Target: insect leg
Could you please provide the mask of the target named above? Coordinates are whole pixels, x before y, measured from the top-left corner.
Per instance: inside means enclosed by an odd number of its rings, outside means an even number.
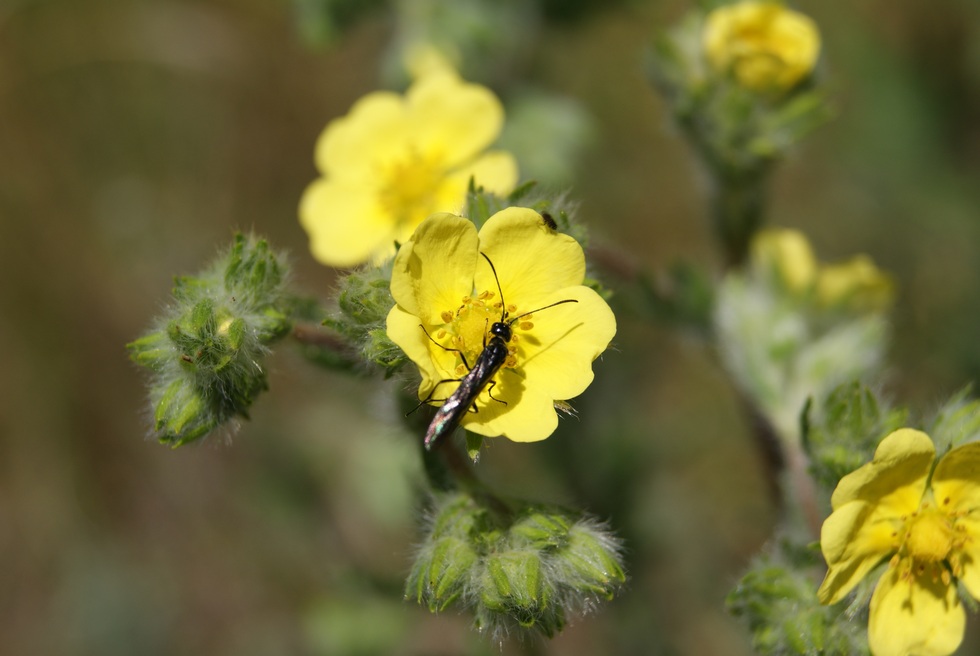
[[[493,396],[491,391],[496,384],[496,380],[492,380],[489,384],[486,391],[491,400],[495,401],[504,405],[508,405],[509,404],[505,401],[497,398]],[[478,409],[475,402],[471,406],[468,412],[473,413],[477,413]]]
[[[467,370],[470,370],[471,368],[467,361],[463,352],[459,349],[450,348],[443,345],[436,341],[428,332],[422,324],[419,324],[419,326],[430,340],[437,346],[447,351],[458,353],[463,363]],[[448,379],[452,381],[456,379]]]
[[[427,397],[419,402],[414,408],[405,415],[406,417],[411,415],[424,405],[432,403],[435,404],[440,404],[446,401],[446,399],[434,399],[433,396],[436,389],[442,384],[452,382],[458,382],[462,379],[442,379],[435,384]]]
[[[508,404],[505,400],[498,399],[492,395],[492,390],[496,384],[496,380],[491,380],[487,388],[487,392],[489,397],[493,400],[506,406]]]

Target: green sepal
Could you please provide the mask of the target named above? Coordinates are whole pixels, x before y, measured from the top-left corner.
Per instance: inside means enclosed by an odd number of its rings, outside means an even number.
[[[484,438],[483,436],[466,430],[466,453],[473,463],[477,463],[479,459],[481,449],[483,444]]]
[[[269,307],[265,308],[255,316],[252,322],[252,327],[259,342],[263,344],[268,344],[276,341],[287,335],[291,331],[293,326],[289,316],[284,312],[275,307]]]
[[[243,347],[247,334],[247,325],[244,319],[240,318],[234,318],[228,325],[226,331],[226,338],[230,347],[234,351],[238,351]]]
[[[200,338],[208,338],[213,336],[216,331],[215,309],[213,300],[209,298],[204,298],[194,305],[191,313],[189,326],[194,335]]]
[[[617,552],[604,543],[606,539],[602,538],[593,531],[582,526],[575,526],[568,532],[568,544],[563,553],[563,559],[580,579],[580,585],[587,587],[593,592],[611,600],[618,586],[624,583],[626,577]]]
[[[968,385],[956,393],[937,411],[935,416],[928,425],[928,433],[935,443],[938,453],[944,453],[947,449],[951,449],[966,443],[980,440],[980,400],[970,398],[972,386]]]
[[[137,364],[155,371],[160,371],[173,357],[174,346],[168,335],[162,331],[156,331],[148,334],[126,345],[126,347],[130,354],[130,358]]]
[[[549,548],[556,549],[564,547],[568,541],[568,535],[571,524],[568,517],[558,514],[541,511],[533,511],[515,523],[511,529],[512,535],[525,541],[528,545],[541,549]]]
[[[175,380],[166,389],[162,397],[156,405],[154,416],[154,429],[157,433],[158,441],[175,447],[199,438],[214,428],[217,423],[208,411],[204,398],[182,380]]]

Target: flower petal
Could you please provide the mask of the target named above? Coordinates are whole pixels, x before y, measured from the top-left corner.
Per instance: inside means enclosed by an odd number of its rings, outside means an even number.
[[[959,565],[962,567],[959,578],[974,599],[980,600],[980,517],[974,516],[959,518],[956,523],[957,529],[964,532],[966,539],[965,544],[959,549]]]
[[[935,450],[931,439],[923,432],[912,429],[904,428],[895,431],[884,438],[878,446],[871,462],[842,478],[832,496],[832,507],[836,510],[849,501],[866,501],[876,505],[883,511],[884,516],[895,517],[911,513],[917,509],[926,487],[926,481],[935,457]]]
[[[894,526],[889,521],[874,521],[877,508],[874,504],[859,501],[845,504],[830,515],[822,526],[820,540],[821,548],[829,569],[817,593],[821,603],[830,604],[837,603],[846,595],[875,567],[895,550]]]
[[[968,513],[980,510],[980,443],[974,442],[953,449],[940,459],[932,478],[932,487],[938,506],[948,513],[959,512]]]
[[[805,235],[798,230],[777,228],[771,228],[759,231],[752,241],[752,264],[761,275],[768,276],[777,276],[788,289],[795,294],[803,294],[812,286],[817,276],[818,265],[810,244]]]
[[[896,522],[917,509],[926,487],[926,481],[934,459],[934,447],[930,438],[922,432],[911,429],[900,429],[886,436],[879,445],[871,462],[842,478],[832,496],[833,512],[824,523],[821,532],[821,547],[829,568],[827,575],[817,594],[823,603],[835,603],[845,595],[875,566],[896,549]]]
[[[340,183],[320,178],[308,186],[301,199],[299,209],[300,222],[309,235],[311,252],[318,261],[331,266],[348,267],[393,251],[393,226],[389,217],[380,209],[372,192],[360,186]]]
[[[466,414],[461,424],[468,430],[488,437],[499,436],[506,437],[516,442],[531,442],[543,440],[550,436],[557,427],[558,421],[552,398],[538,390],[526,387],[525,382],[518,372],[512,369],[503,369],[495,375],[496,384],[491,393],[496,400],[490,399],[485,391],[477,405],[478,412]]]
[[[938,464],[932,478],[932,487],[937,506],[948,514],[959,516],[956,522],[957,528],[965,532],[966,541],[961,551],[963,556],[960,579],[975,598],[980,599],[980,443],[973,442],[953,449],[942,458]]]
[[[324,175],[341,180],[362,180],[376,178],[379,170],[391,163],[405,158],[410,142],[405,102],[398,94],[384,91],[368,93],[355,103],[347,115],[330,122],[321,134],[316,144],[314,157],[317,167]]]
[[[593,380],[592,363],[608,346],[616,331],[616,321],[611,309],[595,291],[584,286],[577,286],[556,291],[545,300],[544,304],[568,300],[578,301],[547,308],[529,318],[534,327],[526,331],[520,330],[519,323],[514,325],[518,336],[520,369],[525,373],[528,387],[541,392],[553,400],[567,400],[581,394]]]
[[[438,194],[438,201],[440,207],[450,207],[453,202],[459,203],[464,197],[472,177],[478,187],[482,187],[487,191],[501,195],[510,193],[518,181],[518,170],[515,158],[507,151],[491,151],[447,175]]]
[[[453,358],[449,352],[441,351],[447,354],[446,358],[435,357],[432,351],[437,348],[425,334],[421,327],[419,318],[396,305],[389,312],[386,322],[386,330],[389,337],[419,368],[422,378],[419,390],[419,398],[426,398],[434,385],[441,380],[456,377],[443,364]],[[448,386],[437,395],[440,398],[446,398],[459,384]]]
[[[543,300],[559,289],[581,285],[585,275],[585,258],[581,246],[570,236],[553,231],[545,223],[540,214],[528,208],[512,207],[498,212],[488,219],[480,231],[480,249],[493,264],[507,304],[517,304],[520,312],[532,310],[545,304]],[[495,289],[497,284],[489,267],[482,264],[476,268],[475,289]]]
[[[452,214],[443,213],[431,216],[418,226],[412,238],[400,248],[394,260],[391,283],[391,292],[396,302],[406,311],[420,318],[427,327],[444,324],[440,313],[457,309],[463,297],[472,293],[474,272],[478,256],[478,237],[474,225],[468,220]]]
[[[441,158],[448,170],[470,160],[495,140],[502,126],[504,115],[501,103],[491,91],[483,86],[464,82],[454,73],[443,71],[421,77],[408,91],[406,97],[408,108],[408,121],[412,128],[413,140],[421,156]]]
[[[903,579],[898,567],[890,567],[880,580],[871,599],[868,634],[872,653],[876,656],[947,656],[955,651],[962,641],[965,629],[965,613],[955,587],[945,585],[939,580],[934,581],[928,576]]]

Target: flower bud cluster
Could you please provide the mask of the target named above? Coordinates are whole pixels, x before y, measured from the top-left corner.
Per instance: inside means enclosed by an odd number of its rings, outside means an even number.
[[[780,545],[776,554],[765,555],[757,559],[726,600],[728,611],[746,623],[751,633],[754,651],[762,656],[783,656],[821,654],[841,656],[861,656],[869,653],[863,621],[855,621],[846,608],[824,606],[819,603],[811,573],[820,563],[815,551]]]
[[[406,598],[413,598],[436,613],[454,605],[471,610],[476,628],[499,638],[513,631],[531,631],[550,637],[560,631],[571,616],[590,611],[603,600],[610,600],[625,581],[619,540],[600,523],[577,512],[539,504],[515,503],[505,509],[499,500],[458,492],[438,497],[427,536],[421,546],[406,585]]]
[[[385,327],[386,316],[394,304],[390,290],[391,262],[379,267],[367,267],[353,271],[340,279],[337,297],[339,312],[325,320],[324,324],[341,334],[355,352],[356,361],[365,364],[372,364],[381,367],[387,377],[397,372],[408,360],[404,353],[388,337]]]
[[[286,268],[282,257],[271,251],[266,241],[238,233],[230,250],[199,275],[175,278],[172,307],[151,332],[127,345],[132,361],[154,372],[149,392],[153,423],[153,433],[160,442],[178,446],[196,440],[236,417],[247,417],[247,411],[258,393],[266,388],[266,374],[261,363],[271,343],[288,333],[291,327],[283,291]]]
[[[810,471],[829,499],[829,495],[842,477],[870,460],[878,443],[882,437],[907,424],[908,411],[885,407],[870,389],[856,381],[844,384],[833,390],[822,404],[809,404],[803,418],[803,445],[810,458]]]

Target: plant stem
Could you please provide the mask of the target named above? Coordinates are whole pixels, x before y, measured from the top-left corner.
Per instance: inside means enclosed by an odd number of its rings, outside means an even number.
[[[765,194],[769,168],[765,167],[738,171],[721,171],[716,168],[711,172],[712,184],[709,201],[712,224],[724,251],[726,266],[730,268],[742,265],[747,259],[751,240],[764,221]]]

